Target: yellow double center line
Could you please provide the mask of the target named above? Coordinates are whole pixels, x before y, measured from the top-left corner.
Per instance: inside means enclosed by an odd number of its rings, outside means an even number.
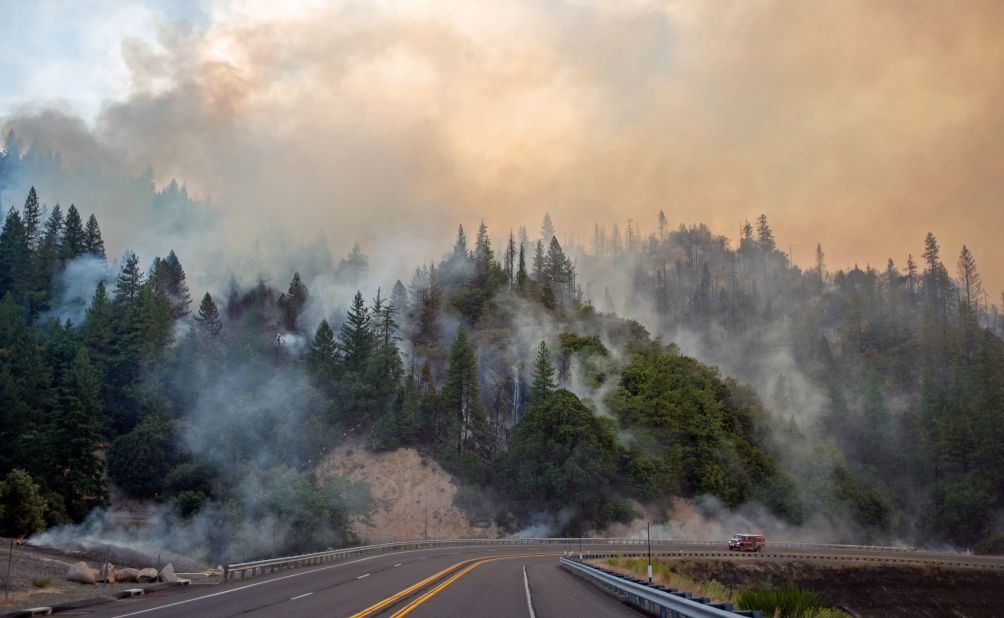
[[[543,553],[535,553],[533,554],[519,554],[482,559],[476,558],[458,562],[429,577],[398,592],[361,611],[354,614],[349,618],[363,618],[377,612],[455,569],[464,565],[468,565],[439,584],[415,599],[393,614],[389,618],[399,618],[409,613],[433,596],[479,565],[492,561],[524,557],[551,555]]]

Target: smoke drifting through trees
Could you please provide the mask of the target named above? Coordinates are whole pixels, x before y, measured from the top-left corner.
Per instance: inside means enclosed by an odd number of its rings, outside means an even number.
[[[978,293],[979,275],[972,252],[963,245],[954,278],[950,276],[934,233],[922,239],[922,272],[908,255],[902,273],[891,258],[883,272],[867,267],[827,273],[823,248],[817,247],[816,268],[802,272],[782,253],[764,216],[742,227],[738,247],[703,226],[681,227],[661,241],[653,234],[641,250],[611,255],[581,255],[578,262],[588,288],[619,281],[616,296],[632,299],[624,304],[624,313],[681,345],[684,351],[754,385],[766,402],[776,440],[784,446],[786,468],[795,472],[812,511],[847,510],[848,520],[904,539],[934,533],[970,546],[994,534],[1002,497],[991,487],[1000,482],[998,433],[1001,417],[998,363],[1004,354],[1001,344],[1004,328],[999,309]],[[962,425],[983,427],[978,434],[948,428]],[[843,507],[816,499],[830,493]],[[961,448],[973,456],[946,455],[953,448]]]
[[[526,523],[542,513],[574,532],[629,515],[616,497],[602,514],[538,503],[534,512],[508,511],[507,499],[526,490],[489,466],[515,439],[512,429],[535,399],[529,364],[544,340],[554,349],[560,383],[617,424],[604,427],[628,456],[629,497],[658,501],[670,495],[713,495],[731,508],[756,500],[790,522],[814,521],[818,512],[834,513],[833,538],[918,538],[910,512],[930,513],[936,534],[967,544],[986,538],[996,503],[977,462],[966,463],[966,478],[931,479],[918,460],[891,459],[882,447],[934,423],[926,419],[946,413],[934,399],[916,399],[925,385],[962,389],[962,401],[993,396],[945,382],[958,332],[966,366],[984,367],[997,353],[981,329],[1001,330],[999,311],[980,302],[978,268],[968,248],[957,261],[958,283],[952,282],[933,234],[925,242],[922,274],[908,257],[906,270],[827,272],[821,245],[813,273],[792,268],[765,216],[741,227],[738,249],[703,226],[670,231],[663,215],[659,236],[644,237],[631,221],[626,239],[596,226],[593,255],[561,242],[549,216],[536,244],[520,229],[520,243],[494,241],[483,223],[472,244],[462,227],[445,259],[415,268],[407,286],[355,245],[336,267],[323,240],[293,252],[280,236],[270,251],[258,245],[244,258],[216,259],[189,279],[173,249],[152,260],[149,274],[133,253],[104,272],[98,223],[81,227],[82,216],[38,207],[38,193],[5,219],[4,264],[32,263],[36,280],[11,265],[0,274],[33,320],[73,317],[94,364],[103,369],[102,396],[111,431],[121,440],[109,458],[162,435],[161,476],[172,483],[160,488],[187,522],[166,516],[180,530],[230,516],[236,530],[249,530],[282,513],[263,487],[276,487],[260,476],[294,448],[303,501],[332,508],[337,523],[350,516],[337,491],[328,494],[302,476],[340,434],[368,430],[373,448],[419,445],[433,450],[467,483],[484,488],[502,526]],[[729,384],[720,405],[737,406],[738,425],[706,417],[711,432],[725,430],[733,443],[718,462],[690,429],[668,424],[655,431],[631,412],[618,382],[625,371],[673,372],[657,352],[630,351],[648,337],[640,327],[597,316],[591,305],[602,289],[600,308],[617,307],[696,356],[754,384],[767,405],[766,417],[742,390]],[[212,207],[196,204],[175,185],[149,195],[156,221],[179,221],[179,213],[204,213],[193,221],[213,221]],[[905,467],[919,467],[916,490],[929,492],[920,502],[889,490],[890,479]],[[900,450],[918,458],[952,438],[924,433]],[[288,287],[233,274],[274,269],[289,278]],[[306,546],[311,539],[273,524],[281,546]],[[202,545],[231,555],[243,541],[238,534]],[[241,430],[216,443],[204,439],[220,420]],[[704,412],[662,394],[659,401],[695,420]],[[913,368],[905,351],[925,346],[934,361]],[[694,367],[680,370],[687,380],[716,384],[716,379]],[[245,400],[248,418],[219,416]],[[351,540],[340,523],[327,536],[335,542]],[[737,429],[768,421],[773,435]],[[742,475],[763,452],[769,455],[750,479]],[[673,443],[692,444],[694,451],[659,450]],[[272,267],[272,252],[286,252],[285,263]],[[963,530],[949,522],[960,516],[974,523]],[[164,418],[167,424],[137,423],[143,416]],[[73,340],[75,327],[64,326],[59,337]],[[239,551],[268,552],[267,543]],[[287,421],[294,433],[272,430]],[[191,297],[204,299],[194,316]],[[799,471],[792,486],[784,471]],[[220,511],[231,499],[240,509]],[[389,304],[378,288],[392,290]],[[949,338],[935,346],[938,330]],[[400,384],[392,393],[377,385]],[[298,416],[286,418],[292,401]]]

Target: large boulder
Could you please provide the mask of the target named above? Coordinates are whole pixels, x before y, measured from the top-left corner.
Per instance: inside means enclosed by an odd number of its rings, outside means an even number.
[[[136,582],[139,574],[139,570],[134,568],[123,568],[116,571],[116,582]]]
[[[70,581],[85,584],[95,584],[98,577],[98,573],[84,562],[80,561],[70,566],[66,576],[67,581]]]
[[[157,569],[153,568],[145,568],[138,571],[137,580],[140,583],[146,583],[155,582],[158,577],[158,573]]]
[[[172,563],[168,563],[160,572],[159,577],[160,581],[163,582],[177,583],[179,579],[176,574]]]

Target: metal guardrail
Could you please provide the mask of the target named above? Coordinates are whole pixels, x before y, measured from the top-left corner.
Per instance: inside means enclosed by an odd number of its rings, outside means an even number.
[[[291,568],[333,562],[346,559],[394,552],[442,547],[460,547],[490,545],[525,545],[558,544],[565,543],[566,539],[539,539],[506,538],[502,539],[458,539],[399,542],[362,546],[249,562],[229,564],[224,567],[224,580],[228,581],[236,575],[243,577],[259,575],[273,572],[279,568]]]
[[[864,557],[859,554],[842,555],[838,553],[819,554],[805,553],[775,553],[673,550],[675,551],[652,551],[650,556],[665,558],[707,558],[756,561],[789,560],[795,561],[806,560],[825,562],[830,561],[861,562],[891,564],[900,564],[974,568],[996,570],[1004,570],[1004,560],[987,556],[969,556],[961,557],[949,554],[944,558],[936,558],[931,554],[922,554],[919,558],[908,555]],[[604,553],[582,553],[578,556],[584,560],[595,560],[615,558],[642,558],[648,555],[646,551],[611,551]]]
[[[237,574],[243,577],[267,574],[281,568],[289,568],[333,562],[355,557],[360,557],[385,553],[441,547],[517,545],[562,545],[569,549],[577,547],[595,547],[599,545],[616,545],[620,546],[645,545],[649,542],[643,538],[531,538],[509,537],[498,539],[463,539],[406,541],[362,546],[240,563],[231,564],[224,566],[224,580],[228,581]],[[913,552],[913,548],[903,548],[872,546],[767,542],[767,548],[774,549],[844,551]],[[651,539],[651,546],[662,548],[676,548],[678,552],[690,547],[715,547],[726,549],[726,541],[711,540]]]
[[[562,566],[594,581],[625,598],[629,602],[638,606],[647,611],[663,616],[694,618],[737,618],[737,616],[746,616],[750,618],[762,618],[762,614],[759,610],[734,611],[730,603],[711,604],[710,599],[694,597],[688,593],[666,588],[660,585],[651,585],[627,578],[602,569],[587,565],[575,559],[560,557]]]

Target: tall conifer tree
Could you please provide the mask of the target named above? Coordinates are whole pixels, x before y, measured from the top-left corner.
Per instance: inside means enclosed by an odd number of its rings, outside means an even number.
[[[63,227],[63,232],[61,243],[62,256],[64,260],[71,260],[85,252],[85,233],[82,220],[75,206],[72,203],[67,212]]]
[[[105,246],[96,216],[92,213],[88,219],[84,232],[84,247],[85,251],[101,259],[106,259]]]
[[[223,324],[218,308],[209,292],[206,292],[200,304],[197,316],[194,318],[202,335],[209,339],[215,338],[220,334]]]

